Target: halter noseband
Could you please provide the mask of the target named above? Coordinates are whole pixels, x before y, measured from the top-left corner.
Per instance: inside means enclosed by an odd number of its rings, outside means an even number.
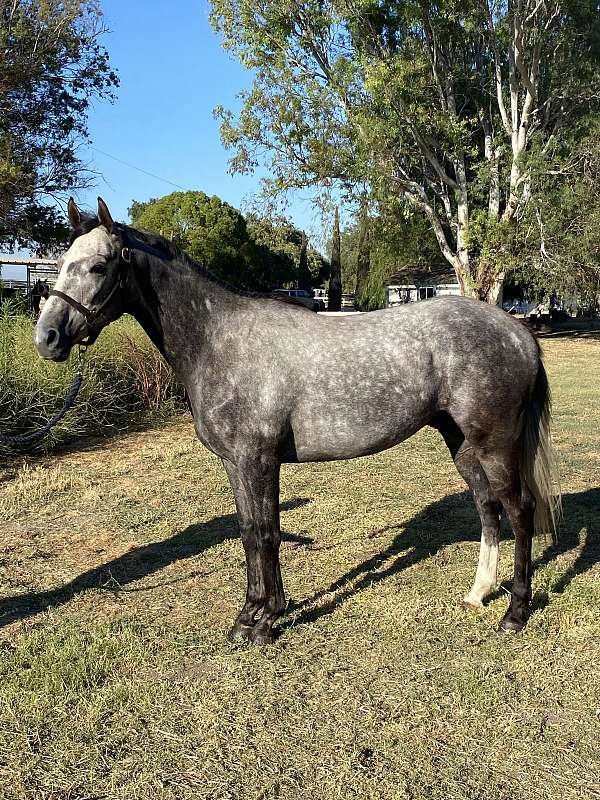
[[[61,299],[80,313],[85,318],[88,330],[88,334],[84,343],[87,345],[93,344],[104,326],[108,321],[104,312],[118,289],[123,287],[123,274],[121,269],[119,269],[119,277],[116,283],[102,303],[96,308],[89,309],[70,296],[58,290],[52,289],[47,296],[55,296]],[[121,248],[119,268],[120,268],[122,263],[129,264],[132,260],[131,248],[125,247]]]

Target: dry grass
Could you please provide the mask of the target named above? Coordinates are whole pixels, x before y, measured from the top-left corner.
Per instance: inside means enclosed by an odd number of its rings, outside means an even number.
[[[172,372],[137,323],[128,316],[108,327],[87,355],[85,362],[85,379],[74,406],[61,422],[43,439],[27,447],[33,452],[51,452],[59,445],[77,442],[86,434],[120,433],[135,423],[158,423],[159,419],[184,409],[182,388],[174,381]],[[0,432],[4,434],[29,433],[42,427],[60,408],[71,386],[77,367],[76,347],[69,360],[62,364],[43,362],[32,346],[33,318],[14,312],[11,303],[0,304]],[[13,451],[10,445],[0,441],[0,461]]]
[[[224,637],[241,601],[244,585],[243,556],[236,529],[231,495],[220,463],[200,447],[187,420],[47,459],[25,460],[7,466],[1,485],[0,797],[4,800],[192,800],[341,798],[517,800],[600,798],[600,543],[598,539],[600,449],[599,340],[548,340],[545,347],[555,397],[556,437],[562,459],[565,520],[557,549],[536,541],[535,609],[525,634],[507,639],[494,631],[507,602],[502,589],[481,614],[467,614],[458,605],[473,576],[478,552],[479,522],[438,436],[426,430],[394,450],[358,461],[284,468],[282,489],[284,541],[282,560],[290,607],[277,644],[266,650],[231,646]],[[503,542],[502,581],[511,579],[512,544]]]

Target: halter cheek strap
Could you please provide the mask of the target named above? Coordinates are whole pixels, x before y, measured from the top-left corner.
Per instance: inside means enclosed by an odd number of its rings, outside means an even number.
[[[104,313],[110,302],[117,291],[122,288],[123,280],[123,271],[120,269],[119,277],[116,283],[102,303],[96,308],[89,309],[70,296],[58,290],[53,289],[49,292],[49,296],[55,296],[61,299],[80,313],[85,318],[88,330],[87,340],[86,344],[91,344],[95,341],[105,324],[109,321]],[[127,264],[131,263],[132,255],[130,248],[123,247],[120,255],[121,261]]]

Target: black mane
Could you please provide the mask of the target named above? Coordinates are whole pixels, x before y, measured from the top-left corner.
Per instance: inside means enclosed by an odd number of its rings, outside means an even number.
[[[131,250],[136,250],[136,240],[144,245],[143,250],[148,254],[163,260],[175,260],[185,264],[208,280],[234,294],[244,297],[274,299],[309,310],[303,303],[294,298],[286,296],[278,296],[272,293],[247,291],[238,288],[210,272],[205,266],[192,258],[174,242],[158,234],[134,228],[122,223],[115,223],[115,232],[120,233],[124,246],[128,246]],[[89,233],[101,225],[97,216],[82,215],[80,224],[72,230],[69,241],[69,247],[79,237]]]

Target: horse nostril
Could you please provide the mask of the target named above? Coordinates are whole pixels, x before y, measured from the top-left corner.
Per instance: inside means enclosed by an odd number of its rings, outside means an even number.
[[[48,328],[46,335],[46,346],[50,348],[57,344],[59,337],[58,331],[53,328]]]

